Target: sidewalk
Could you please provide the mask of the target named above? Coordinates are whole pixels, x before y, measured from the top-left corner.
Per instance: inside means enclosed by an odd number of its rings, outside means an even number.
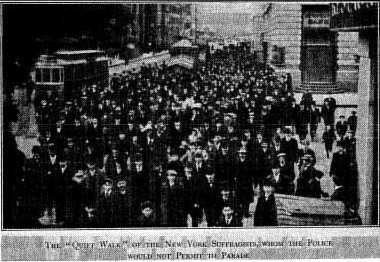
[[[357,93],[340,93],[338,94],[312,94],[313,98],[316,102],[317,106],[322,106],[325,98],[330,97],[330,96],[335,98],[336,100],[337,106],[352,107],[356,107],[358,104],[358,97]],[[303,93],[295,93],[294,96],[298,104],[300,102],[302,97]]]

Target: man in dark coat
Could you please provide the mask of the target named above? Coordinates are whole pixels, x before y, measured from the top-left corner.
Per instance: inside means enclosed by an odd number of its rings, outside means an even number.
[[[310,186],[309,182],[316,177],[316,170],[312,165],[312,156],[310,155],[306,155],[302,158],[303,162],[301,166],[299,175],[296,182],[296,186],[295,195],[298,196],[309,197],[310,191]]]
[[[158,224],[156,213],[153,207],[153,206],[152,202],[148,201],[146,201],[141,204],[140,212],[141,212],[139,216],[137,218],[135,223],[133,224],[137,227],[155,227],[159,226],[159,222]]]
[[[237,217],[234,209],[234,205],[229,203],[227,203],[223,206],[222,211],[222,215],[221,215],[216,223],[216,226],[219,227],[242,227],[242,223],[240,219]]]
[[[341,181],[345,191],[347,204],[352,204],[356,203],[357,174],[356,169],[353,168],[352,163],[343,146],[343,143],[339,141],[337,144],[337,151],[333,155],[333,156],[330,168],[330,176],[335,176]]]
[[[314,141],[320,120],[320,112],[318,108],[316,108],[316,105],[314,101],[311,105],[310,112],[309,110],[310,121],[309,119],[310,127],[310,133],[312,141]]]
[[[220,191],[220,186],[215,179],[215,172],[211,169],[213,168],[209,168],[206,172],[206,180],[202,187],[202,191],[201,193],[202,197],[201,202],[205,212],[207,224],[208,227],[212,227],[216,225],[215,224],[218,218],[219,213],[217,209],[218,207],[218,202]]]
[[[300,105],[299,120],[299,126],[297,129],[297,131],[299,135],[300,140],[304,140],[306,137],[308,133],[308,126],[310,119],[309,115],[310,115],[309,111],[310,109],[306,107],[307,106],[301,103]]]
[[[237,197],[240,204],[241,202],[242,208],[243,216],[249,217],[249,206],[253,199],[253,194],[252,173],[252,169],[250,164],[247,159],[247,152],[245,148],[241,148],[238,153],[238,160],[234,166],[234,170],[233,181],[231,184],[233,184],[236,191]]]
[[[86,202],[86,188],[84,172],[85,167],[79,166],[76,169],[75,173],[71,179],[68,185],[66,196],[66,219],[65,226],[70,227],[78,227],[82,226],[80,222],[82,214],[85,210]]]
[[[172,170],[167,170],[167,180],[163,182],[161,192],[161,218],[162,226],[171,227],[187,227],[187,217],[185,211],[185,195],[184,186],[182,178],[177,177],[176,171]]]
[[[287,194],[291,195],[294,194],[294,168],[293,170],[289,169],[287,165],[286,164],[286,157],[285,153],[281,153],[277,155],[278,159],[278,163],[272,170],[272,174],[268,177],[271,182],[274,188],[276,193],[283,194]]]
[[[222,183],[231,181],[232,172],[233,160],[231,156],[229,145],[228,141],[223,141],[221,145],[221,148],[217,153],[215,161],[216,175],[216,179]]]
[[[276,201],[273,193],[274,189],[270,181],[266,180],[264,183],[263,192],[259,197],[256,208],[254,216],[254,225],[257,226],[276,226],[278,225],[277,216],[277,210]]]
[[[201,197],[200,193],[201,193],[199,181],[192,175],[192,168],[189,164],[187,167],[186,165],[184,169],[185,177],[184,181],[185,199],[185,210],[186,214],[191,216],[192,222],[192,227],[198,227],[198,225],[202,216],[201,203],[200,205]]]
[[[348,126],[346,121],[345,120],[345,116],[343,115],[342,114],[339,118],[338,122],[336,124],[336,130],[337,134],[340,138],[342,140],[345,135],[347,130],[348,130]]]
[[[85,178],[86,192],[86,207],[90,208],[91,207],[95,207],[98,196],[105,177],[103,172],[97,167],[96,166],[96,160],[94,156],[90,155],[86,157],[86,161],[87,169],[86,169],[84,174]]]
[[[323,141],[325,145],[325,147],[327,158],[329,158],[332,151],[333,141],[334,143],[335,138],[335,134],[333,129],[331,125],[326,125],[325,131],[324,132],[322,136]]]
[[[352,131],[354,135],[355,135],[357,127],[357,118],[356,111],[352,111],[350,116],[348,117],[347,122],[349,129],[350,130]]]
[[[291,130],[287,128],[284,131],[284,133],[285,137],[281,140],[280,145],[280,151],[286,154],[286,161],[289,166],[289,168],[294,168],[294,163],[295,163],[297,159],[298,145],[297,141],[292,137]]]
[[[129,178],[124,179],[126,180],[121,180],[117,182],[117,190],[115,198],[114,223],[115,221],[115,227],[127,227],[131,226],[132,220],[133,197],[132,192],[130,180]]]
[[[115,212],[116,194],[113,188],[113,183],[112,179],[109,178],[105,178],[102,186],[100,192],[97,202],[97,212],[98,216],[99,224],[102,227],[113,227],[115,220],[114,222],[115,217],[114,216]]]
[[[218,200],[218,206],[217,210],[221,213],[219,214],[222,215],[223,207],[230,204],[234,212],[236,218],[241,221],[243,216],[242,211],[237,198],[234,195],[230,187],[227,183],[222,183],[224,184],[221,184],[220,196]]]
[[[306,154],[311,155],[313,159],[312,161],[312,165],[315,165],[316,161],[315,151],[310,148],[310,142],[308,139],[304,139],[306,140],[301,141],[301,147],[298,151],[298,156],[297,154],[298,160],[298,166],[300,169],[302,162],[302,157],[306,155]]]
[[[44,204],[50,215],[52,210],[55,197],[56,188],[55,179],[58,175],[60,167],[59,168],[59,163],[57,153],[55,147],[53,143],[48,144],[48,154],[43,157],[42,161],[44,165],[43,171],[44,170],[43,178]]]
[[[328,196],[327,193],[326,193],[322,190],[320,181],[324,174],[321,171],[317,170],[316,169],[315,176],[311,179],[309,181],[309,193],[307,197],[318,198]]]
[[[134,212],[133,217],[135,218],[139,215],[140,211],[141,204],[146,201],[149,200],[149,176],[143,161],[142,157],[139,153],[135,159],[134,159],[132,167],[131,176],[130,176],[132,188],[132,194],[134,198],[133,208]]]
[[[330,125],[334,125],[335,121],[335,117],[334,117],[336,106],[336,102],[334,98],[330,97],[325,99],[323,104],[321,113],[322,117],[324,120],[325,126]]]

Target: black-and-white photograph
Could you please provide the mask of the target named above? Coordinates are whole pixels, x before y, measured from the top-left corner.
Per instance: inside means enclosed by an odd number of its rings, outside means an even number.
[[[2,3],[2,22],[2,225],[3,229],[188,228],[241,228],[324,226],[345,226],[378,225],[378,2],[363,2],[339,3],[313,2],[185,2],[52,3]]]

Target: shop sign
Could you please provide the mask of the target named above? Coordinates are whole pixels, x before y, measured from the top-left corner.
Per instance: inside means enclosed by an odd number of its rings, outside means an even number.
[[[303,23],[303,27],[314,28],[329,28],[330,26],[330,18],[328,13],[327,12],[325,13],[306,13],[304,16]]]

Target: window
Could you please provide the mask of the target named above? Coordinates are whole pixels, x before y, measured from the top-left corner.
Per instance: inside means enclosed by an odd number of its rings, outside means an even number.
[[[51,70],[47,68],[43,68],[42,71],[42,82],[51,82],[50,76],[50,72]]]
[[[60,71],[57,67],[57,69],[52,69],[52,82],[60,82]]]
[[[43,71],[39,68],[36,68],[36,72],[35,70],[36,74],[36,82],[42,82],[42,75],[41,71]]]

